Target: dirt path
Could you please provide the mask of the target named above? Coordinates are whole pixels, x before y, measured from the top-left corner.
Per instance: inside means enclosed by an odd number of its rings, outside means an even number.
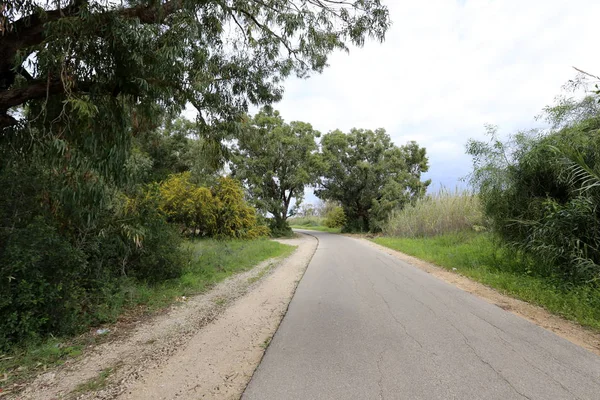
[[[269,260],[248,271],[223,281],[208,293],[191,298],[167,312],[141,324],[130,332],[111,342],[98,346],[82,358],[59,369],[40,376],[17,398],[43,400],[66,399],[162,399],[166,398],[191,399],[207,398],[216,399],[239,398],[264,352],[266,345],[277,328],[297,285],[303,274],[317,246],[317,239],[303,234],[300,238],[280,241],[299,246],[292,255],[283,260]]]

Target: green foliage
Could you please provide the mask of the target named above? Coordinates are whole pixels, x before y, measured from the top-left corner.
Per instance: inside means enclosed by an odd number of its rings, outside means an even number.
[[[161,210],[167,216],[169,221],[179,225],[183,231],[187,231],[202,236],[211,235],[215,232],[217,223],[216,216],[216,203],[213,198],[211,190],[205,187],[201,187],[193,183],[189,172],[170,175],[167,179],[160,184],[159,191],[159,206]]]
[[[128,241],[124,243],[132,243],[136,246],[125,246],[126,257],[121,261],[122,275],[136,278],[141,281],[155,282],[180,276],[183,266],[187,260],[185,255],[181,250],[182,240],[175,228],[169,225],[165,217],[159,210],[157,187],[153,186],[145,190],[140,190],[133,196],[126,199],[123,214],[123,222],[120,227],[121,235]]]
[[[244,194],[241,186],[238,182],[231,178],[221,178],[213,190],[213,198],[215,199],[216,219],[216,228],[213,236],[220,238],[242,238],[251,239],[269,235],[269,229],[265,226],[258,225],[255,209],[248,205],[244,200]]]
[[[5,189],[0,195],[0,293],[0,311],[4,317],[0,323],[0,348],[4,349],[24,341],[35,341],[50,335],[62,335],[80,332],[89,325],[114,318],[120,306],[119,282],[123,277],[132,276],[147,280],[154,280],[177,275],[180,264],[179,240],[152,204],[140,202],[133,206],[128,199],[111,184],[100,179],[94,170],[87,169],[85,164],[77,167],[65,165],[58,175],[55,162],[40,157],[35,165],[25,160],[6,159],[0,170],[0,182]]]
[[[158,104],[179,113],[189,101],[202,113],[201,122],[209,121],[226,126],[247,109],[248,104],[268,104],[280,99],[282,94],[281,81],[292,73],[303,77],[314,71],[320,73],[327,64],[328,55],[336,50],[346,50],[348,44],[362,45],[367,36],[382,40],[390,23],[388,9],[377,0],[362,0],[356,3],[296,3],[289,0],[141,2],[67,1],[51,3],[34,0],[23,0],[6,7],[3,23],[7,34],[0,45],[0,91],[7,92],[0,102],[0,129],[16,122],[6,111],[27,102],[38,101],[41,108],[66,105],[70,109],[59,118],[68,125],[74,112],[79,115],[98,116],[108,124],[112,123],[104,103],[115,98],[145,106]],[[60,135],[60,127],[56,127],[52,132]]]
[[[430,181],[421,182],[421,173],[429,170],[424,148],[420,148],[414,141],[404,146],[398,147],[393,144],[390,138],[382,128],[375,131],[368,130],[352,129],[347,135],[338,130],[324,135],[322,142],[323,178],[315,192],[320,198],[339,202],[344,210],[347,220],[344,231],[359,231],[380,230],[391,211],[404,206],[415,201],[423,196]]]
[[[152,284],[179,275],[184,264],[177,236],[163,214],[194,231],[209,231],[216,237],[258,237],[268,232],[256,223],[255,211],[243,202],[243,190],[228,180],[214,180],[214,170],[223,165],[223,139],[236,139],[240,118],[251,104],[262,105],[281,99],[283,79],[292,74],[303,76],[324,70],[329,54],[350,44],[362,45],[367,35],[382,40],[389,25],[388,9],[377,0],[362,0],[355,4],[300,3],[283,0],[253,1],[186,1],[149,2],[59,1],[17,0],[3,9],[3,35],[0,44],[0,199],[0,309],[0,349],[51,335],[71,334],[115,317],[124,302],[123,282],[142,281]],[[155,181],[189,170],[193,184],[174,185],[169,205],[162,204]],[[196,125],[183,120],[169,120],[191,103],[199,112]],[[191,197],[176,197],[191,190]]]
[[[329,228],[340,228],[346,225],[346,216],[342,207],[339,206],[329,211],[325,217],[324,225]]]
[[[285,257],[293,252],[295,247],[264,239],[252,240],[226,240],[203,239],[184,242],[181,247],[187,258],[179,277],[158,282],[143,282],[131,279],[122,280],[115,296],[120,298],[122,307],[130,308],[129,312],[151,312],[162,309],[185,296],[190,296],[204,292],[232,274],[248,270],[266,259]],[[79,356],[84,348],[98,340],[98,336],[83,335],[73,339],[52,337],[42,343],[14,347],[7,353],[0,356],[0,376],[7,380],[2,383],[3,387],[9,387],[12,382],[18,383],[22,380],[43,371],[48,367],[63,363],[70,358]],[[262,270],[257,276],[257,280],[265,274]]]
[[[205,148],[206,141],[201,138],[197,124],[181,117],[172,119],[167,115],[159,127],[141,131],[135,136],[132,158],[129,163],[133,182],[158,182],[166,179],[170,174],[190,171],[192,182],[210,186],[216,182],[216,172],[219,162],[211,157]]]
[[[313,216],[309,217],[300,217],[296,216],[289,219],[288,220],[289,224],[295,226],[307,226],[305,227],[314,226],[318,226],[323,225],[324,221],[324,218],[322,217]]]
[[[302,202],[305,187],[315,183],[319,177],[318,150],[316,140],[321,134],[308,123],[298,122],[285,123],[278,112],[266,107],[251,119],[245,120],[232,151],[233,175],[241,180],[249,190],[252,201],[259,210],[270,213],[273,217],[270,228],[274,234],[287,235],[292,234],[286,221],[289,215],[294,215]],[[296,200],[292,208],[292,199]]]
[[[573,119],[563,102],[559,110],[549,109],[548,116],[558,128],[545,135],[534,133],[513,135],[506,143],[498,140],[493,129],[491,144],[473,141],[469,143],[468,151],[474,158],[474,173],[471,179],[479,190],[485,213],[490,217],[494,228],[507,243],[536,257],[540,264],[570,280],[597,280],[600,276],[600,183],[600,112],[592,107],[593,114],[584,119],[579,115]],[[571,103],[571,113],[578,113],[582,109]],[[589,111],[590,102],[586,98],[582,103]]]
[[[255,238],[269,234],[269,229],[258,223],[255,210],[245,203],[243,191],[239,183],[230,178],[220,178],[215,186],[211,189],[192,184],[190,171],[178,174],[173,174],[159,186],[159,207],[167,216],[170,221],[180,226],[183,231],[195,236],[203,236],[221,238]]]
[[[479,197],[470,192],[456,189],[453,193],[443,189],[438,192],[424,197],[413,205],[409,205],[402,209],[393,211],[383,229],[385,235],[401,237],[428,237],[452,233],[480,231],[487,229]]]
[[[600,330],[600,290],[592,285],[578,285],[564,280],[563,276],[541,273],[537,270],[538,262],[530,257],[517,254],[509,248],[499,246],[498,240],[490,233],[462,232],[423,238],[391,238],[385,237],[373,239],[377,243],[433,263],[447,269],[454,270],[463,275],[515,297],[541,306],[553,313],[575,321],[584,326]]]

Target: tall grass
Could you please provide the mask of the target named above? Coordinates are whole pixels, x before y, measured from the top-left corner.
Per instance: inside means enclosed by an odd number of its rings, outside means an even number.
[[[288,222],[290,226],[300,226],[304,227],[317,226],[324,226],[324,222],[325,218],[316,216],[312,216],[308,217],[298,217],[288,218]]]
[[[465,190],[456,189],[452,191],[443,188],[438,193],[430,195],[419,201],[413,206],[408,206],[401,210],[393,211],[383,229],[383,233],[388,236],[407,237],[430,237],[450,233],[482,230],[485,225],[485,220],[478,197]]]

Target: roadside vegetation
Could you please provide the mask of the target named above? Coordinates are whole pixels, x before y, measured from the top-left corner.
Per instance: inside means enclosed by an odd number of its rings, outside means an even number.
[[[317,139],[320,135],[309,123],[295,121],[287,124],[276,110],[266,107],[253,117],[245,120],[232,150],[232,176],[240,179],[247,188],[253,203],[257,208],[263,210],[273,216],[270,220],[270,230],[276,236],[290,236],[291,232],[287,219],[291,215],[295,214],[297,208],[302,204],[305,187],[316,182],[320,173],[320,166]]]
[[[332,228],[325,226],[309,226],[295,225],[291,225],[291,228],[300,229],[311,230],[324,232],[335,233],[341,233],[341,227],[333,228]]]
[[[191,296],[203,293],[219,282],[233,274],[249,270],[261,262],[268,259],[285,257],[293,251],[295,247],[262,238],[257,240],[240,240],[194,239],[185,241],[182,245],[182,251],[185,256],[180,275],[174,278],[152,283],[131,279],[122,281],[120,288],[110,304],[106,304],[106,318],[102,321],[107,333],[98,334],[95,329],[77,337],[55,337],[39,342],[17,346],[7,353],[0,355],[0,373],[3,387],[8,387],[52,366],[61,364],[67,359],[80,356],[86,346],[102,341],[109,336],[111,324],[119,321],[136,320],[155,311],[161,310],[175,302],[184,300]]]
[[[466,150],[473,158],[474,168],[470,178],[474,192],[441,192],[426,197],[405,208],[392,212],[383,229],[385,236],[373,240],[378,243],[453,270],[506,293],[541,306],[552,312],[600,331],[600,181],[600,112],[599,97],[597,93],[578,100],[559,98],[558,104],[546,108],[543,115],[550,127],[546,130],[521,131],[500,141],[495,127],[488,127],[489,142],[470,140]],[[586,75],[573,82],[576,86],[586,84]]]
[[[343,232],[359,232],[380,231],[392,210],[401,208],[416,201],[424,196],[430,181],[421,181],[421,174],[428,171],[428,161],[426,150],[413,141],[401,146],[395,145],[384,129],[369,130],[363,129],[352,129],[347,133],[336,130],[323,136],[321,144],[322,152],[322,172],[315,193],[319,198],[335,202],[343,209],[344,217]]]
[[[289,219],[292,228],[312,230],[334,233],[340,233],[342,229],[345,225],[347,220],[342,207],[335,202],[329,201],[321,201],[317,206],[309,205],[301,207],[299,213],[294,217]]]
[[[27,370],[27,359],[47,358],[39,367],[78,354],[83,346],[64,342],[117,319],[134,308],[153,309],[162,307],[179,296],[196,293],[234,272],[245,270],[262,259],[283,254],[290,249],[265,238],[290,232],[287,219],[301,203],[304,186],[318,184],[322,162],[319,134],[306,122],[286,122],[269,106],[283,98],[282,82],[289,76],[305,77],[323,71],[332,52],[363,45],[366,39],[383,40],[390,23],[388,9],[378,0],[366,0],[355,3],[298,3],[287,0],[236,2],[115,2],[64,0],[56,2],[25,0],[11,3],[4,10],[0,48],[0,210],[0,359],[3,371]],[[193,121],[180,116],[191,106],[198,113]],[[256,116],[247,115],[250,106],[263,107]],[[8,380],[0,373],[0,391]]]
[[[470,191],[457,189],[452,192],[442,188],[437,192],[425,197],[413,205],[392,211],[387,222],[383,227],[383,233],[387,236],[412,237],[429,237],[449,233],[455,233],[469,231],[485,230],[487,224],[479,198]]]

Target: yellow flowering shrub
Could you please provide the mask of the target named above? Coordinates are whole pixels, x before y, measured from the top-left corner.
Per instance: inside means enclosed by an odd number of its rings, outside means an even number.
[[[199,186],[193,183],[189,172],[170,175],[160,186],[160,208],[167,216],[170,222],[177,224],[188,234],[223,238],[255,238],[268,235],[269,231],[267,227],[259,225],[256,216],[256,211],[245,202],[243,189],[237,181],[228,177],[220,178],[217,184],[211,189]]]

